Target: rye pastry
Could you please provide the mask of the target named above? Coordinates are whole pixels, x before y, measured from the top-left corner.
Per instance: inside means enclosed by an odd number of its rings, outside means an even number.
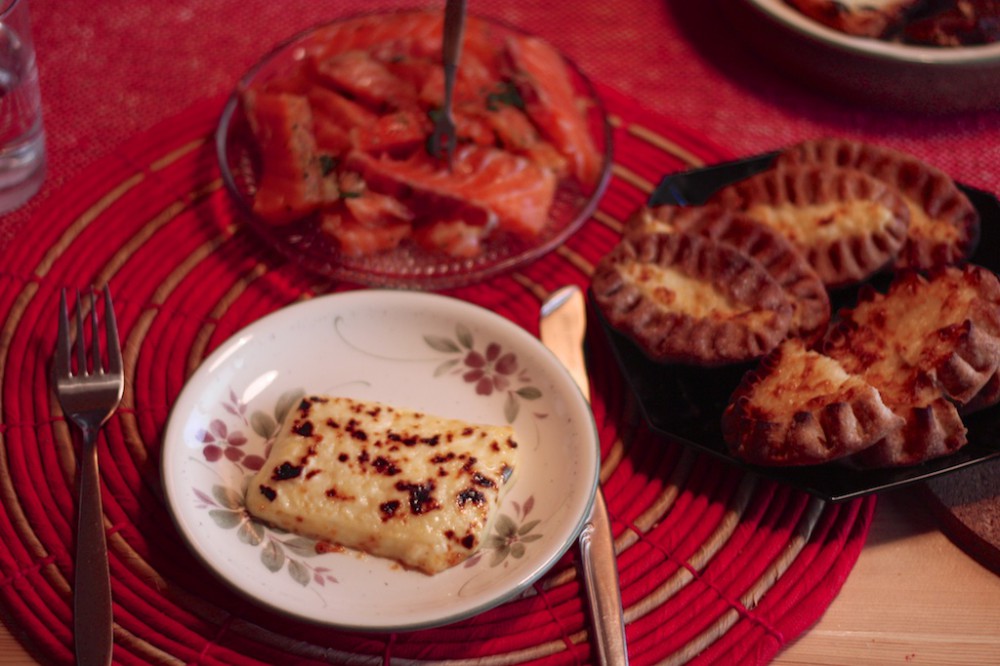
[[[624,232],[627,237],[658,231],[676,231],[692,233],[733,247],[743,254],[759,262],[788,294],[793,309],[790,333],[812,343],[824,333],[830,318],[831,308],[828,294],[822,281],[802,254],[782,235],[772,228],[757,222],[740,212],[713,205],[686,207],[665,205],[653,207],[641,206],[626,222]]]
[[[997,383],[1000,351],[1000,284],[994,274],[976,265],[963,268],[948,267],[935,271],[927,278],[910,271],[896,278],[884,295],[869,289],[864,290],[856,307],[841,313],[841,320],[825,340],[823,351],[839,361],[849,371],[858,373],[879,390],[888,406],[905,421],[904,427],[858,457],[865,464],[883,466],[915,464],[956,451],[966,444],[966,430],[958,410],[981,409],[1000,398]]]
[[[857,170],[810,165],[802,165],[771,169],[724,187],[713,196],[712,202],[744,212],[756,221],[769,226],[787,237],[804,255],[828,288],[836,288],[864,281],[893,261],[905,242],[910,218],[909,209],[898,191],[884,182]]]
[[[773,466],[820,464],[845,457],[866,449],[902,427],[903,419],[895,414],[884,404],[878,391],[858,375],[848,372],[838,361],[807,348],[800,339],[788,339],[762,360],[757,369],[748,373],[735,392],[722,418],[723,435],[733,455],[750,463]]]
[[[878,468],[907,466],[918,464],[954,453],[967,444],[967,430],[954,404],[942,398],[925,399],[918,392],[903,405],[889,404],[893,411],[904,416],[903,428],[891,433],[881,441],[854,456],[853,461],[865,467]]]
[[[926,270],[943,265],[960,263],[970,256],[978,239],[980,222],[977,210],[949,175],[911,155],[895,150],[852,140],[827,138],[802,142],[783,151],[776,160],[777,168],[808,164],[834,168],[853,168],[864,172],[895,187],[902,195],[910,212],[906,243],[893,263],[896,268],[911,268]]]
[[[877,389],[887,407],[901,419],[902,426],[852,458],[859,464],[870,467],[886,467],[912,465],[957,451],[967,443],[966,429],[954,404],[945,397],[927,372],[906,363],[894,347],[893,342],[883,337],[885,331],[869,328],[866,324],[845,323],[837,326],[822,350],[838,362],[849,372],[859,375]]]
[[[1000,403],[1000,372],[994,374],[991,378],[977,394],[965,404],[961,405],[960,410],[961,414],[969,414],[992,406]]]
[[[610,325],[630,338],[652,359],[662,362],[674,362],[714,366],[757,359],[773,349],[788,333],[792,310],[787,294],[763,266],[729,246],[694,234],[656,232],[625,237],[598,262],[591,282],[595,300]]]
[[[887,365],[887,370],[915,368],[926,374],[945,397],[961,405],[975,398],[1000,369],[1000,280],[990,271],[973,264],[962,268],[944,267],[925,277],[915,272],[906,272],[895,278],[884,295],[870,288],[863,289],[854,308],[840,313],[840,322],[831,331],[826,346],[828,352],[847,347],[866,365],[876,360]]]

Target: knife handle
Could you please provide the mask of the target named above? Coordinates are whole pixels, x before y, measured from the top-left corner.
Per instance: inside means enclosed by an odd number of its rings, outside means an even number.
[[[590,517],[579,538],[583,574],[594,638],[597,648],[598,663],[604,666],[626,666],[628,662],[623,611],[619,589],[619,579],[611,526],[603,493],[598,489]]]

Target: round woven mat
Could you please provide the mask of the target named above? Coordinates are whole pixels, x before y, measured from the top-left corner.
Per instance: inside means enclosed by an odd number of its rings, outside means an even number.
[[[50,390],[48,375],[60,289],[111,282],[124,348],[127,381],[122,406],[101,433],[100,458],[115,610],[116,663],[420,663],[439,660],[454,664],[586,663],[592,661],[584,601],[573,550],[526,594],[478,617],[432,630],[393,634],[351,634],[287,619],[249,603],[202,567],[182,542],[165,508],[158,474],[161,439],[174,399],[202,358],[243,325],[296,300],[353,287],[312,278],[263,247],[240,223],[221,185],[211,141],[222,100],[206,100],[128,143],[83,173],[43,208],[3,258],[0,295],[2,317],[0,467],[0,603],[3,619],[40,660],[72,664],[72,597],[76,451],[73,437]],[[871,520],[874,499],[830,505],[667,442],[647,432],[597,326],[590,335],[594,411],[602,438],[602,480],[615,530],[631,662],[762,664],[817,620],[840,588],[860,552]],[[578,234],[549,256],[513,274],[449,293],[496,310],[536,334],[539,303],[549,291],[570,282],[586,285],[593,265],[616,239],[625,216],[646,199],[662,174],[728,158],[729,154],[611,91],[602,91],[614,121],[615,161],[613,180],[599,210]]]

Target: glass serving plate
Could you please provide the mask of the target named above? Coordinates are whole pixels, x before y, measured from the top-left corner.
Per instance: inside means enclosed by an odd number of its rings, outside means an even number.
[[[477,282],[534,261],[561,244],[590,217],[609,182],[612,150],[611,129],[604,108],[592,84],[573,62],[566,60],[572,83],[580,99],[585,100],[588,126],[602,161],[600,175],[593,187],[585,187],[574,179],[566,178],[559,182],[547,224],[540,235],[529,242],[507,235],[494,234],[484,243],[484,251],[473,259],[456,258],[424,250],[406,239],[397,249],[363,257],[347,256],[339,252],[335,242],[321,232],[316,219],[304,219],[285,226],[274,226],[253,214],[252,203],[260,170],[260,161],[241,103],[241,96],[247,89],[287,72],[300,64],[310,46],[322,41],[325,27],[365,17],[361,15],[318,25],[284,42],[267,55],[240,79],[225,105],[216,134],[216,151],[224,183],[247,222],[265,243],[313,273],[364,285],[419,289],[447,289]],[[527,34],[518,29],[485,19],[469,17],[489,24],[494,35]],[[408,12],[395,12],[384,15],[394,17]]]
[[[696,448],[765,477],[796,487],[828,501],[843,501],[921,481],[1000,456],[1000,405],[964,417],[968,432],[968,444],[954,454],[914,466],[879,469],[861,469],[840,462],[798,467],[767,467],[746,464],[729,453],[721,433],[721,416],[733,392],[751,364],[743,364],[717,368],[652,363],[626,336],[617,332],[601,317],[599,308],[595,308],[621,369],[651,427],[671,441]],[[722,186],[748,177],[769,167],[776,154],[772,153],[665,176],[650,198],[650,205],[701,205]],[[981,215],[981,236],[970,261],[1000,273],[1000,204],[996,197],[977,189],[960,185]],[[833,311],[853,304],[858,289],[852,288],[831,294]],[[873,280],[882,291],[887,284],[887,276],[879,276]]]

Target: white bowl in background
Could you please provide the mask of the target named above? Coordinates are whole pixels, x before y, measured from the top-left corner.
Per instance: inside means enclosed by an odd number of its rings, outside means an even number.
[[[961,47],[939,47],[917,46],[851,36],[829,28],[807,17],[781,0],[723,0],[722,4],[735,29],[759,53],[790,74],[811,86],[869,106],[934,114],[964,111],[1000,110],[1000,43]]]

